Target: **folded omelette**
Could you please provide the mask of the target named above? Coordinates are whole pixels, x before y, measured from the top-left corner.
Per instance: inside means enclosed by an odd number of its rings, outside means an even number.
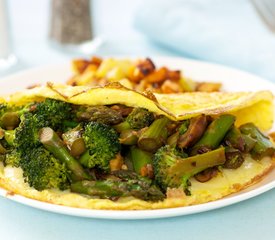
[[[274,144],[263,132],[270,130],[273,124],[273,96],[269,91],[224,93],[219,92],[211,93],[197,92],[178,94],[155,94],[148,92],[142,94],[125,88],[118,84],[113,84],[103,87],[73,87],[48,83],[46,87],[38,87],[1,98],[0,103],[0,186],[7,190],[9,194],[17,194],[41,201],[78,208],[124,210],[157,209],[194,205],[216,200],[241,190],[261,180],[274,166]]]

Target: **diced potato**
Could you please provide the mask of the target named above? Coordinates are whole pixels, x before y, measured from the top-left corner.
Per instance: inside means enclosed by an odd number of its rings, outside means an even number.
[[[190,92],[195,91],[196,87],[196,81],[195,83],[192,79],[188,78],[184,77],[186,78],[181,78],[179,81],[179,83],[182,88],[183,92]]]
[[[222,84],[220,83],[205,82],[201,82],[200,84],[199,82],[196,88],[196,91],[207,92],[216,92],[220,90]]]
[[[167,68],[163,67],[161,67],[161,68],[148,75],[144,78],[144,80],[150,83],[159,83],[165,81],[167,77]]]
[[[76,59],[72,61],[72,68],[75,73],[79,74],[83,73],[85,69],[89,66],[90,62],[88,60],[80,59]]]

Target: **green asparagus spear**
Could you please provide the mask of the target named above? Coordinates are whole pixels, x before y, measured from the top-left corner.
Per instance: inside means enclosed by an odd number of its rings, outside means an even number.
[[[171,121],[167,118],[165,116],[154,121],[141,135],[138,140],[138,147],[146,151],[153,152],[154,152],[163,145],[164,145],[166,140],[168,136],[168,132],[166,126]]]
[[[119,140],[121,144],[128,145],[135,145],[137,143],[138,139],[138,135],[137,131],[131,129],[127,129],[127,130],[122,131],[120,134]]]
[[[68,168],[72,171],[73,175],[73,180],[79,180],[90,179],[90,177],[85,171],[77,160],[72,157],[69,153],[67,148],[64,145],[64,144],[57,134],[50,128],[49,127],[45,127],[40,130],[39,134],[39,138],[41,142],[47,150],[49,150],[56,158],[65,163]]]
[[[178,131],[176,132],[170,136],[169,136],[167,140],[167,144],[171,146],[172,147],[176,147],[177,143],[180,133]]]
[[[81,121],[92,121],[101,123],[109,125],[117,124],[123,121],[123,119],[120,113],[106,106],[91,106],[87,107],[81,106],[78,110],[76,114],[77,115],[77,119]]]
[[[222,115],[220,116],[211,123],[207,128],[201,139],[197,142],[191,150],[191,155],[195,155],[202,152],[212,150],[217,148],[218,147],[228,131],[231,128],[235,121],[235,116],[227,114],[226,115]]]
[[[70,151],[70,153],[73,157],[77,157],[84,153],[86,149],[84,139],[83,141],[82,134],[83,130],[81,126],[78,126],[62,134],[62,138]]]
[[[131,158],[135,172],[143,176],[148,176],[149,174],[150,173],[146,174],[144,169],[146,169],[148,165],[151,165],[152,167],[152,153],[147,152],[138,148],[134,146],[133,145],[130,149]]]
[[[266,156],[271,156],[274,154],[275,150],[275,149],[272,143],[269,139],[268,137],[264,136],[256,126],[252,123],[248,123],[241,126],[240,125],[240,130],[243,134],[247,135],[256,140],[256,144],[255,145],[251,151],[251,156],[255,159],[260,159]]]
[[[132,196],[144,200],[156,201],[164,199],[164,195],[156,186],[152,185],[145,187],[139,184],[136,180],[120,181],[116,181],[108,179],[110,180],[93,181],[89,181],[85,180],[80,182],[73,183],[71,186],[71,191],[74,192],[85,194],[89,195],[93,197],[106,198],[116,198],[121,197]]]

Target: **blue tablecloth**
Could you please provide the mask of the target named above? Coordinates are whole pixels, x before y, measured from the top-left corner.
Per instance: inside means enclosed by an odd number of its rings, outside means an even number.
[[[249,71],[269,79],[275,82],[275,73],[274,69],[275,57],[275,35],[263,22],[257,13],[250,0],[232,0],[228,1],[212,0],[153,0],[144,2],[137,12],[137,16],[135,20],[136,27],[150,39],[154,41],[184,54],[188,54],[194,58],[221,63]]]

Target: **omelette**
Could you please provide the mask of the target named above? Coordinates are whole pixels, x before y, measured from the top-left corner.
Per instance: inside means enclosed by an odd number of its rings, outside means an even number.
[[[217,200],[246,188],[262,179],[274,166],[274,144],[264,133],[271,129],[273,122],[273,95],[270,91],[222,93],[191,92],[179,94],[160,94],[148,92],[142,93],[130,90],[117,83],[103,87],[69,86],[48,83],[47,86],[38,87],[0,98],[0,186],[7,190],[9,194],[17,194],[44,202],[72,207],[90,209],[121,210],[161,209],[195,205]]]

